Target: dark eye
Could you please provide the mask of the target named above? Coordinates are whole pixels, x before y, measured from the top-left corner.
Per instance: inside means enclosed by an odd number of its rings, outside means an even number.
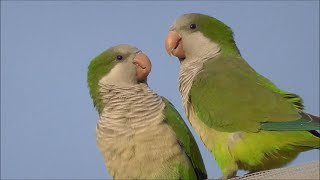
[[[117,60],[122,60],[123,58],[123,56],[119,55],[117,56]]]
[[[190,24],[190,29],[196,29],[197,28],[196,24]]]

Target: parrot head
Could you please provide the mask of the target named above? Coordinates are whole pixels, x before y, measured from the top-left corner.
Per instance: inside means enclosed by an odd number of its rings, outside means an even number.
[[[176,20],[170,28],[165,42],[165,47],[168,54],[178,57],[180,61],[184,61],[186,59],[191,59],[199,57],[209,58],[213,51],[217,51],[220,53],[231,53],[240,54],[233,37],[233,33],[231,29],[226,25],[222,22],[214,18],[207,15],[195,13],[189,13],[191,14],[186,14],[179,17]]]
[[[99,83],[120,86],[132,85],[140,83],[146,83],[148,75],[151,70],[151,63],[148,57],[137,48],[129,45],[118,45],[110,48],[106,50],[92,60],[88,68],[88,79],[87,79],[89,90],[95,106],[100,114],[103,107],[102,101],[100,97],[99,87]]]

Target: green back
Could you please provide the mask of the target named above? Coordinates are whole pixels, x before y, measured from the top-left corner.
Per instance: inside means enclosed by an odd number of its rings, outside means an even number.
[[[183,173],[190,178],[187,177],[185,178],[190,179],[195,172],[197,179],[206,179],[207,175],[205,167],[202,158],[201,154],[194,138],[184,121],[173,105],[166,99],[162,97],[163,100],[166,106],[165,105],[164,113],[166,120],[169,126],[173,129],[176,134],[181,146],[182,146],[186,153],[192,163],[194,169],[192,169],[188,171]],[[186,171],[181,167],[180,166],[181,170],[178,171]]]
[[[273,83],[256,72],[240,57],[235,57],[221,56],[204,64],[204,69],[198,74],[193,83],[190,93],[190,97],[192,105],[198,116],[205,124],[216,129],[229,132],[238,131],[243,131],[254,132],[260,130],[262,122],[284,122],[297,120],[301,118],[297,108],[303,108],[301,99],[298,96],[291,94],[293,98],[283,98],[290,93],[279,90]]]

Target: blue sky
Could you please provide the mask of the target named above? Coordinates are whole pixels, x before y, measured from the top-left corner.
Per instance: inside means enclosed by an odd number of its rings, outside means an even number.
[[[307,112],[319,115],[319,1],[262,1],[258,2],[250,1],[178,2],[163,1],[155,2],[139,1],[101,2],[77,1],[59,2],[49,1],[43,2],[1,1],[1,179],[19,178],[40,179],[101,179],[110,178],[105,169],[104,163],[95,143],[95,127],[98,116],[92,104],[86,84],[87,67],[92,58],[111,46],[122,43],[127,43],[138,47],[148,55],[154,65],[148,81],[151,88],[171,101],[186,120],[178,88],[178,78],[179,62],[174,58],[167,56],[164,47],[164,40],[169,27],[176,17],[184,13],[195,12],[211,15],[228,24],[234,31],[237,44],[244,58],[259,72],[271,80],[282,89],[299,94],[304,100]],[[197,136],[195,135],[203,156],[210,179],[222,176],[211,156]],[[293,165],[319,159],[319,150],[314,150],[302,154],[292,163]]]

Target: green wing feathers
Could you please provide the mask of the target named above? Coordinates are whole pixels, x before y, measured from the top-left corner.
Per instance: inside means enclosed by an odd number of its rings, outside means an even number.
[[[299,113],[302,117],[299,119],[287,122],[266,122],[261,124],[261,130],[282,131],[289,131],[296,130],[294,131],[305,130],[319,130],[320,128],[320,122],[319,117],[303,112],[304,107],[302,98],[300,97],[296,94],[284,91],[278,88],[269,80],[262,76],[258,74],[258,82],[270,90],[281,95],[281,96],[292,104],[296,109],[300,110]]]
[[[282,91],[278,92],[286,99],[294,105],[297,109],[302,110],[304,109],[303,101],[299,96],[295,94]]]
[[[207,175],[205,167],[198,147],[195,140],[187,126],[182,118],[175,108],[168,100],[163,97],[162,98],[165,104],[164,114],[167,122],[169,126],[173,129],[176,134],[180,144],[182,146],[190,160],[192,164],[194,169],[193,170],[198,178],[199,179],[206,179]]]
[[[296,130],[294,131],[305,130],[320,130],[320,122],[319,117],[306,113],[301,111],[300,113],[301,117],[300,119],[294,121],[286,122],[271,122],[263,123],[261,124],[261,128],[262,130],[281,131],[289,131]]]
[[[258,132],[261,128],[271,130],[276,127],[290,130],[314,130],[319,129],[319,120],[313,116],[308,116],[300,110],[304,108],[302,100],[298,95],[286,92],[281,90],[269,80],[259,74],[253,69],[240,57],[223,57],[223,56],[207,62],[204,66],[204,69],[197,75],[193,83],[190,93],[190,101],[198,117],[208,126],[220,131],[231,132],[237,131]],[[306,117],[313,117],[311,119]]]

